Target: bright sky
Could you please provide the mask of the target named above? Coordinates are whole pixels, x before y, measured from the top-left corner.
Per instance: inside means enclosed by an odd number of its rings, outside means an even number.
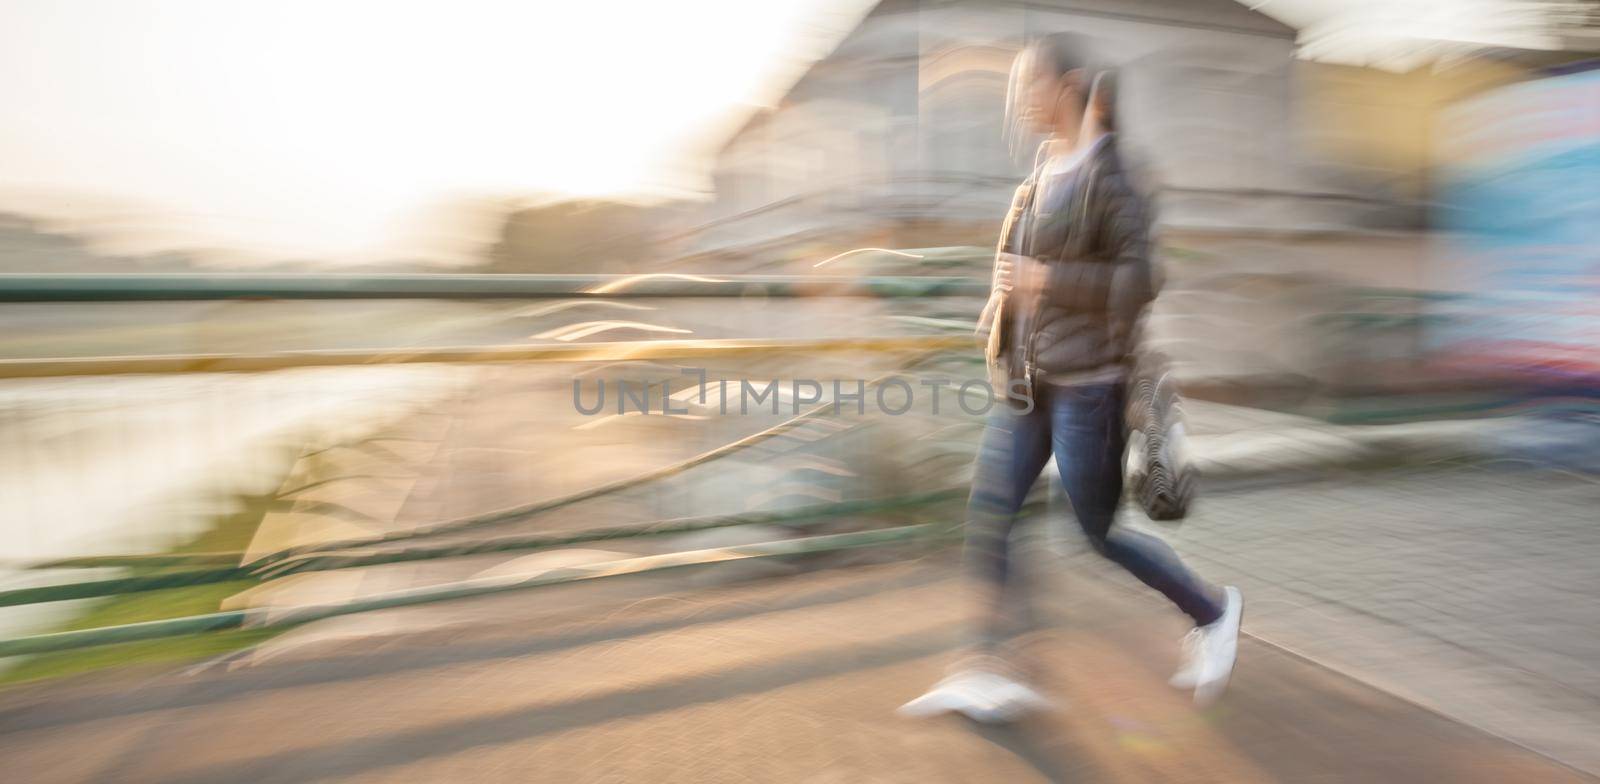
[[[794,56],[818,56],[816,28],[856,21],[827,11],[838,4],[813,0],[602,0],[598,2],[503,2],[467,0],[7,0],[0,11],[0,209],[62,216],[116,234],[127,251],[186,244],[249,250],[268,258],[308,257],[351,262],[400,254],[422,216],[465,200],[549,192],[593,194],[704,187],[682,151],[744,103],[772,100],[795,73]]]
[[[1406,72],[1439,58],[1481,46],[1498,46],[1535,49],[1554,48],[1558,45],[1540,12],[1556,0],[1316,0],[1239,0],[1245,5],[1299,30],[1300,57],[1318,61],[1374,67]]]
[[[307,258],[331,262],[447,256],[471,246],[453,241],[492,227],[493,210],[469,208],[483,200],[542,193],[605,194],[705,188],[695,145],[724,132],[740,105],[774,100],[802,68],[852,27],[876,0],[4,0],[0,10],[0,209],[57,218],[62,226],[101,237],[106,250],[139,252],[175,248],[218,248],[265,260]],[[1511,0],[1248,0],[1304,32],[1305,56],[1375,64],[1397,52],[1434,51],[1430,37],[1475,42],[1506,27]],[[481,219],[482,225],[438,225],[441,215]]]

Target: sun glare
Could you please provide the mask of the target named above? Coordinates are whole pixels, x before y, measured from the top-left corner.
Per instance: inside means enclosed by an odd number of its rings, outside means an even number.
[[[0,69],[28,78],[0,80],[0,100],[10,120],[0,126],[0,209],[92,223],[138,223],[140,232],[121,232],[123,243],[242,249],[270,257],[354,261],[405,254],[395,240],[415,236],[413,222],[452,200],[556,194],[597,195],[705,187],[681,162],[745,102],[760,100],[783,71],[806,0],[568,3],[459,1],[219,2],[212,0],[20,0],[0,9]]]

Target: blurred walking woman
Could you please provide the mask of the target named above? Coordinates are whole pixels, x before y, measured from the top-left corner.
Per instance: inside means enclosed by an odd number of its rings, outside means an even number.
[[[954,710],[980,720],[1009,720],[1040,701],[1008,660],[1007,637],[1029,624],[1027,602],[1013,563],[1012,531],[1025,497],[1053,453],[1076,519],[1096,551],[1155,589],[1193,619],[1196,628],[1184,642],[1184,663],[1171,682],[1205,702],[1219,695],[1232,671],[1242,605],[1238,590],[1210,585],[1190,571],[1162,539],[1112,524],[1122,495],[1125,391],[1139,320],[1153,297],[1147,206],[1131,185],[1118,154],[1113,75],[1091,68],[1083,38],[1057,33],[1040,39],[1018,55],[1009,105],[1027,129],[1046,136],[1032,175],[1018,188],[1004,226],[995,265],[993,292],[980,325],[996,386],[1029,400],[996,407],[985,430],[969,502],[965,567],[981,592],[983,619],[974,651],[952,675],[903,709],[914,716]]]

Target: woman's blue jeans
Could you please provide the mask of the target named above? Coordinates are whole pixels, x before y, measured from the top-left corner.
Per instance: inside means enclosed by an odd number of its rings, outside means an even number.
[[[1123,488],[1125,385],[1119,383],[1072,386],[1041,384],[1035,394],[1034,407],[1028,414],[999,404],[990,416],[979,455],[970,499],[966,547],[967,568],[988,595],[982,639],[985,644],[998,643],[1017,614],[1028,616],[1026,597],[1014,572],[1012,530],[1028,492],[1053,452],[1073,512],[1094,549],[1167,597],[1199,625],[1208,624],[1223,615],[1222,593],[1190,571],[1168,544],[1157,537],[1113,525]]]

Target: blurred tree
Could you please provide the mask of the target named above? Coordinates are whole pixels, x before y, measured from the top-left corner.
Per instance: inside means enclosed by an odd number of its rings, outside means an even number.
[[[546,203],[513,209],[506,215],[497,240],[489,250],[489,271],[508,273],[578,273],[639,271],[660,260],[663,252],[658,240],[679,212],[672,204],[644,205],[604,199],[581,199]]]
[[[48,222],[31,216],[9,212],[0,212],[0,273],[115,273],[161,271],[186,271],[194,268],[193,260],[187,253],[176,250],[138,255],[118,255],[99,252],[84,236],[62,229],[52,228]]]

